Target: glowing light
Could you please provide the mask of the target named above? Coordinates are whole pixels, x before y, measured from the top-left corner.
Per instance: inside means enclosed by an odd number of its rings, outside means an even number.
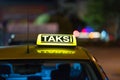
[[[100,38],[100,33],[98,32],[90,32],[89,34],[89,38],[93,39],[94,38]]]
[[[11,39],[14,39],[15,38],[15,34],[12,34],[11,37]]]
[[[86,39],[90,39],[88,38],[92,39],[96,38],[100,38],[100,33],[98,32],[89,32],[91,33],[85,32],[79,32],[79,34],[78,38],[79,38],[83,39],[81,38]]]
[[[73,66],[73,68],[77,70],[77,69],[80,70],[81,70],[81,64],[77,63],[74,63]]]
[[[79,31],[75,30],[74,29],[73,34],[75,37],[79,37],[80,34]]]
[[[37,40],[37,45],[44,45],[57,46],[55,45],[60,46],[76,46],[77,45],[75,36],[68,34],[39,34]]]
[[[81,32],[80,33],[79,38],[89,38],[89,33]]]
[[[86,28],[83,28],[81,32],[85,32],[83,33],[87,32]]]
[[[109,40],[109,35],[108,34],[104,29],[101,33],[101,40],[108,42]]]
[[[86,32],[84,33],[88,32],[89,33],[94,31],[94,29],[89,26],[87,26],[80,31],[82,32]]]
[[[89,26],[85,26],[87,27],[85,28],[87,32],[93,32],[95,30],[91,27]]]
[[[102,40],[106,38],[107,37],[107,33],[104,29],[101,33],[101,38]]]

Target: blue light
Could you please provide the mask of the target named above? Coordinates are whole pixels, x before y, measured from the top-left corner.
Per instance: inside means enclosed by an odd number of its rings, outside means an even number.
[[[94,30],[92,27],[88,26],[86,26],[87,33],[88,32],[93,32]]]
[[[74,66],[74,70],[75,69],[81,70],[81,64],[79,63],[74,63],[73,68]]]
[[[94,29],[92,27],[88,26],[87,26],[80,31],[82,32],[88,32],[86,33],[94,32]]]
[[[108,42],[109,40],[109,35],[108,34],[104,29],[101,33],[101,40]]]

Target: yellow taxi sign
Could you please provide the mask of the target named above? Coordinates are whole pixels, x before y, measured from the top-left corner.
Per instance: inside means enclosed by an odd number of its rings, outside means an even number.
[[[71,34],[39,34],[37,38],[37,45],[43,45],[56,46],[76,46],[77,45],[75,36]]]

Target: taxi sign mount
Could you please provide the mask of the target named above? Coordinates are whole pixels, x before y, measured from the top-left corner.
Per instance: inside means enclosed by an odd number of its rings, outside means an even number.
[[[51,46],[49,45],[54,46],[76,46],[77,44],[76,43],[76,39],[74,35],[70,34],[39,34],[37,38],[37,45],[47,45]]]

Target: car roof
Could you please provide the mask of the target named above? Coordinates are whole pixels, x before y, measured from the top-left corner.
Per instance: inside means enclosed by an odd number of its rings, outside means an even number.
[[[87,52],[87,50],[82,47],[78,46],[72,47],[73,48],[69,47],[71,48],[67,47],[52,47],[54,48],[46,47],[38,47],[35,45],[28,45],[30,46],[26,45],[21,45],[17,46],[10,46],[6,47],[8,46],[2,48],[1,46],[0,51],[0,60],[7,60],[12,59],[10,60],[15,59],[81,59],[90,60],[92,56]],[[56,51],[56,50],[60,51],[58,50],[62,51],[66,51],[68,52],[64,54],[64,52],[62,53],[63,52],[59,52],[59,54],[52,52],[54,53],[49,53],[48,51],[44,52],[44,51],[39,52],[39,50],[44,50],[42,49],[46,50],[50,49]],[[27,51],[28,50],[30,51]]]

